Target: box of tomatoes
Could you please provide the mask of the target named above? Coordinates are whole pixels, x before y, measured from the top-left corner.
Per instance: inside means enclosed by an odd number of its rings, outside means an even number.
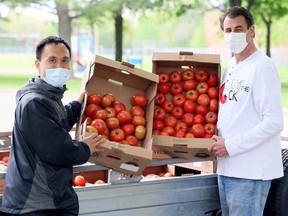
[[[152,146],[152,123],[154,106],[153,99],[157,90],[157,85],[159,80],[158,75],[137,68],[129,63],[116,61],[97,55],[96,54],[95,60],[87,69],[82,80],[82,88],[87,90],[87,96],[84,102],[81,116],[76,128],[76,139],[85,134],[95,132],[102,135],[105,139],[105,143],[102,146],[104,150],[103,152],[91,155],[89,162],[103,165],[113,169],[119,172],[134,175],[141,175],[142,172],[152,159],[152,149],[147,147]]]
[[[217,133],[216,122],[217,124],[219,85],[221,75],[220,56],[215,54],[198,54],[191,52],[154,52],[152,61],[153,65],[152,72],[159,76],[159,82],[154,102],[153,123],[153,127],[152,131],[153,137],[153,158],[161,159],[172,157],[178,157],[195,160],[196,161],[213,160],[214,156],[207,151],[207,147],[214,141],[210,138]]]

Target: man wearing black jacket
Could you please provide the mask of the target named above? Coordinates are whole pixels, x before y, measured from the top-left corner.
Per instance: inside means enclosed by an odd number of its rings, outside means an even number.
[[[33,78],[22,88],[17,92],[16,99],[17,104],[15,114],[15,118],[10,155],[5,181],[4,194],[3,194],[1,210],[4,215],[49,215],[53,216],[78,215],[79,207],[78,198],[72,186],[73,180],[73,165],[86,163],[91,153],[103,151],[99,146],[103,143],[103,138],[94,133],[80,141],[73,140],[70,135],[69,132],[80,117],[81,105],[85,92],[81,93],[77,101],[73,101],[64,106],[61,100],[66,89],[65,83],[70,78],[71,52],[70,46],[62,39],[53,35],[42,40],[37,46],[35,66],[39,72],[39,77]]]

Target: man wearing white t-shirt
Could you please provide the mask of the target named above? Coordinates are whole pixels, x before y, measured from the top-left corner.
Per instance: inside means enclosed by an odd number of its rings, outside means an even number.
[[[281,82],[276,67],[270,58],[256,48],[254,41],[255,33],[255,29],[253,17],[247,9],[239,6],[231,7],[221,18],[221,27],[224,32],[224,41],[231,50],[233,54],[222,79],[219,94],[219,111],[217,127],[219,136],[214,135],[215,142],[207,149],[217,156],[217,170],[218,176],[219,192],[223,216],[261,216],[263,211],[272,180],[283,176],[283,170],[281,154],[281,133],[284,124],[281,100]]]

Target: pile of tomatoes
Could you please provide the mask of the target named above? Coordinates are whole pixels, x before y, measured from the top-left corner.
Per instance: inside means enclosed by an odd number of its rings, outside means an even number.
[[[110,93],[105,94],[102,96],[97,93],[93,93],[87,97],[87,104],[85,108],[83,117],[81,122],[87,121],[86,132],[94,132],[100,134],[105,138],[109,140],[133,146],[138,146],[139,141],[145,138],[146,132],[146,126],[145,111],[144,109],[148,102],[146,96],[142,94],[135,94],[131,99],[131,109],[127,110],[126,106],[123,102],[117,101],[114,95]]]
[[[153,135],[163,135],[184,138],[210,138],[216,132],[216,128],[218,105],[218,75],[211,73],[204,69],[199,69],[195,71],[190,68],[180,71],[175,70],[170,72],[162,71],[158,73],[159,77],[159,83],[157,89],[157,93],[155,97],[155,105],[153,121]]]

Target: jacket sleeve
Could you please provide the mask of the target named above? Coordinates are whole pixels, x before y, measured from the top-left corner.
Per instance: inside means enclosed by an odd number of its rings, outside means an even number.
[[[69,130],[69,132],[78,120],[79,120],[80,116],[81,108],[81,104],[77,101],[73,101],[71,102],[64,106],[66,107],[65,108],[67,113],[68,121],[68,126],[67,130]]]
[[[16,119],[18,115],[19,126],[25,139],[28,143],[30,149],[43,161],[59,165],[72,165],[86,163],[90,155],[90,151],[88,145],[79,141],[73,140],[67,129],[63,128],[59,120],[59,115],[47,100],[39,98],[35,98],[27,102],[20,102],[27,105],[22,107],[20,113],[16,114]],[[76,115],[72,118],[76,119]]]

